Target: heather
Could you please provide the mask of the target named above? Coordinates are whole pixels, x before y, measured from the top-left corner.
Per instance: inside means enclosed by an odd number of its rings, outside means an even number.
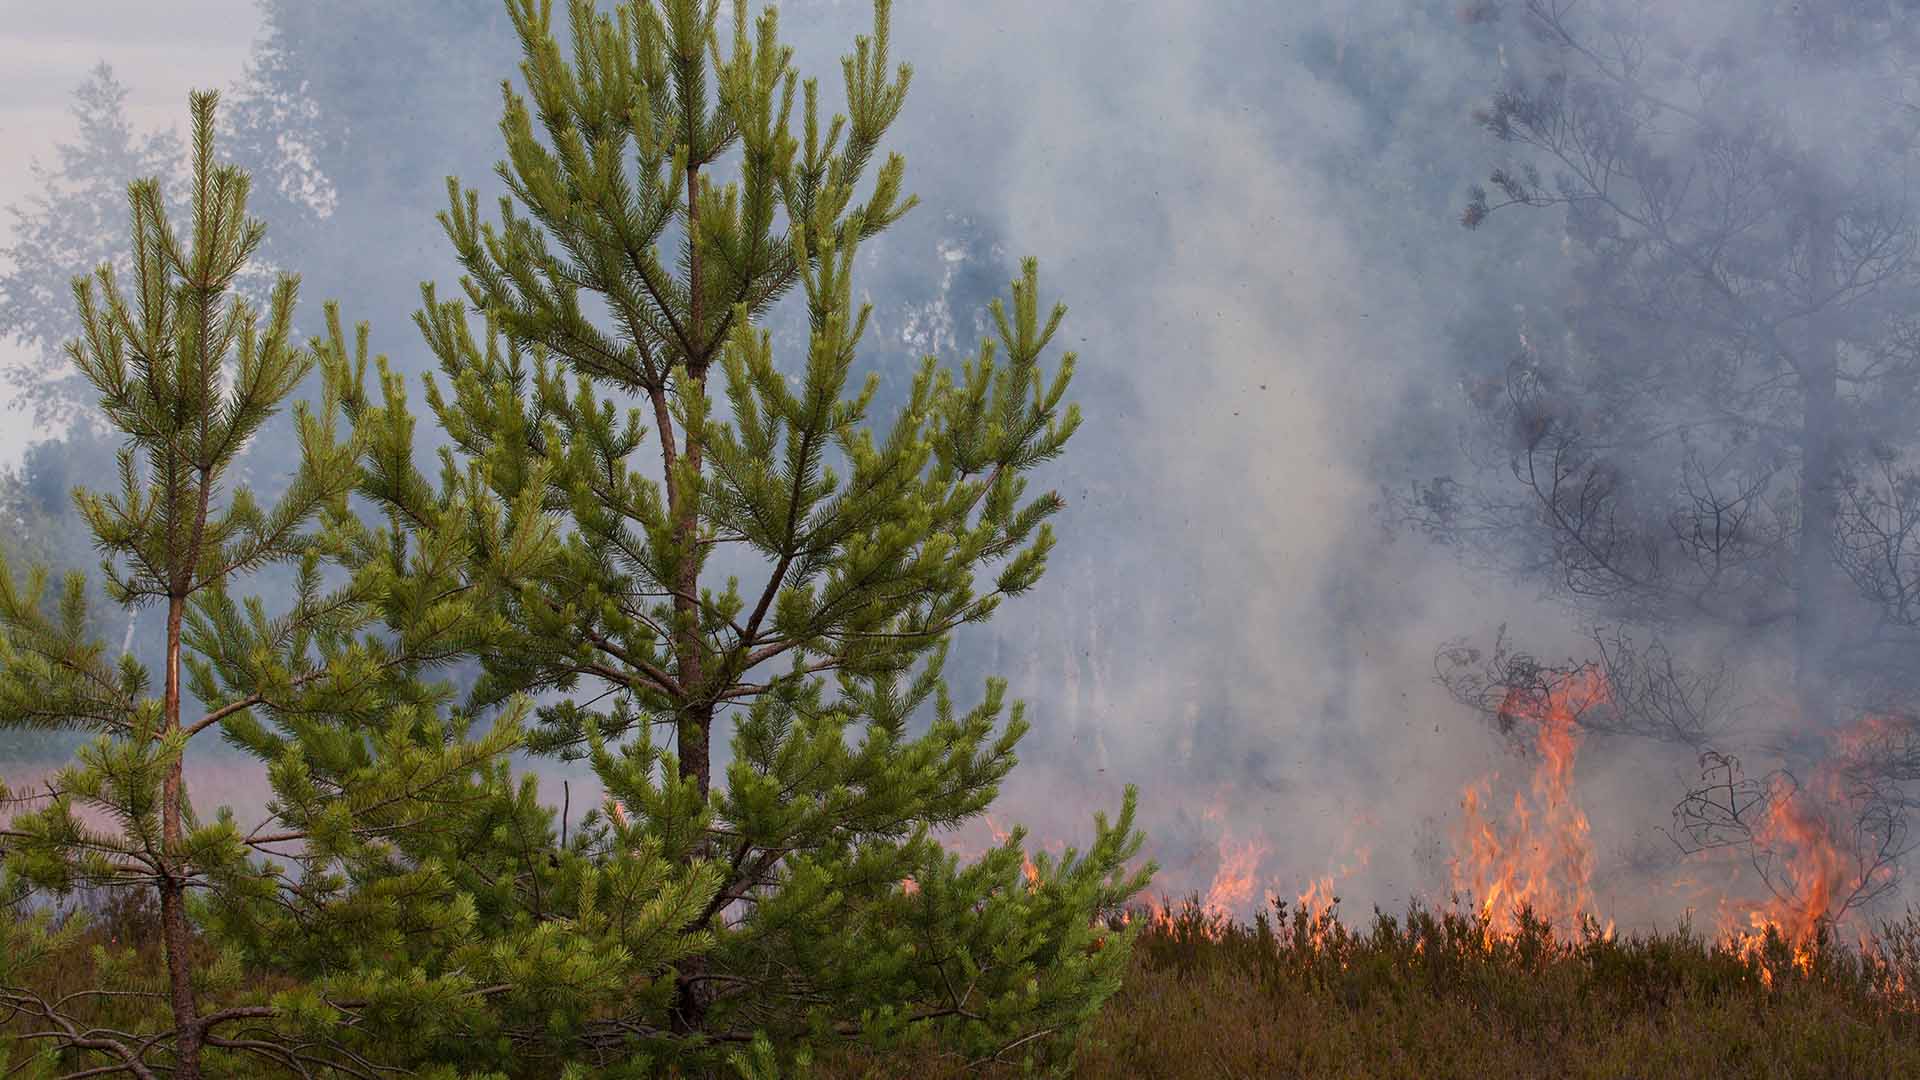
[[[1796,966],[1793,946],[1775,933],[1762,954],[1746,956],[1688,928],[1608,939],[1595,926],[1584,937],[1525,914],[1514,934],[1493,933],[1487,917],[1416,906],[1399,917],[1376,911],[1371,922],[1347,927],[1332,913],[1276,904],[1248,924],[1221,920],[1193,901],[1152,912],[1120,991],[1079,1041],[1071,1075],[1079,1077],[1861,1077],[1900,1075],[1920,1064],[1920,1002],[1911,991],[1920,963],[1920,923],[1912,916],[1885,926],[1866,952],[1824,936],[1809,952],[1811,962]],[[826,1075],[1016,1076],[1020,1068],[926,1051],[912,1058],[834,1060]]]

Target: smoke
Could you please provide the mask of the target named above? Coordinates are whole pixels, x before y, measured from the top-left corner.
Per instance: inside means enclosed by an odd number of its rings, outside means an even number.
[[[1103,382],[1129,384],[1138,409],[1114,413],[1089,405],[1086,434],[1059,468],[1062,491],[1096,490],[1114,506],[1075,505],[1061,522],[1063,565],[1080,556],[1106,566],[1128,548],[1146,574],[1051,581],[1001,618],[1054,623],[1050,608],[1113,600],[1101,645],[1129,660],[1100,672],[1105,789],[1089,789],[1094,806],[1113,806],[1122,779],[1143,783],[1143,813],[1170,892],[1207,889],[1217,832],[1269,849],[1261,871],[1274,888],[1298,888],[1371,846],[1369,889],[1344,895],[1391,904],[1429,888],[1410,845],[1384,841],[1423,821],[1441,831],[1464,781],[1487,764],[1462,712],[1432,681],[1432,653],[1440,640],[1506,620],[1555,625],[1530,597],[1493,588],[1415,543],[1389,543],[1374,520],[1371,449],[1410,395],[1443,370],[1444,330],[1463,298],[1450,286],[1486,257],[1454,225],[1455,209],[1407,181],[1419,152],[1401,137],[1443,123],[1470,137],[1469,56],[1428,18],[1392,5],[1248,5],[1203,16],[1165,5],[1051,4],[1040,17],[1021,4],[990,3],[957,10],[900,9],[895,41],[916,66],[914,110],[940,115],[942,126],[902,120],[910,178],[966,176],[981,185],[966,194],[1003,222],[1009,248],[1040,257],[1044,282],[1071,305],[1064,333],[1081,356],[1078,385],[1098,400]],[[1077,772],[1074,747],[1047,743],[1012,780],[1007,816],[1044,814],[1038,834],[1080,836],[1089,807],[1040,797]],[[1409,61],[1398,96],[1410,111],[1383,115],[1354,91],[1362,43],[1387,41]],[[1014,679],[1042,729],[1070,710],[1052,664]],[[1457,193],[1473,174],[1436,186]],[[1204,820],[1218,802],[1225,824]]]

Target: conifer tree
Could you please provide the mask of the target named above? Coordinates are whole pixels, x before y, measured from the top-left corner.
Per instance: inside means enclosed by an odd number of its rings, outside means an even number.
[[[1081,418],[1064,400],[1074,355],[1047,371],[1041,357],[1065,310],[1042,312],[1033,260],[991,314],[999,333],[956,373],[925,356],[906,404],[881,432],[869,426],[873,381],[849,394],[849,371],[870,309],[853,305],[855,251],[910,209],[899,154],[884,158],[863,200],[856,193],[905,97],[910,68],[889,72],[888,3],[876,0],[874,29],[843,62],[847,111],[822,123],[815,80],[798,81],[771,8],[750,25],[744,0],[734,3],[730,51],[721,54],[718,0],[639,0],[600,15],[589,0],[571,0],[571,60],[552,35],[549,0],[508,0],[524,50],[525,97],[504,83],[501,226],[481,223],[476,194],[449,177],[450,210],[441,216],[486,334],[477,342],[462,305],[426,286],[418,321],[444,373],[426,393],[476,489],[475,558],[498,564],[484,536],[552,523],[565,535],[562,555],[491,583],[513,634],[488,643],[476,704],[545,692],[531,744],[547,753],[590,758],[607,797],[564,854],[507,896],[560,933],[604,935],[606,957],[630,954],[642,890],[617,887],[678,869],[688,905],[663,920],[667,896],[642,911],[675,942],[670,970],[634,953],[619,994],[592,1005],[574,996],[570,1031],[548,1028],[519,1049],[589,1068],[664,1059],[709,1068],[727,1051],[749,1072],[805,1045],[851,1036],[877,1044],[929,1034],[968,1054],[1046,1057],[1117,988],[1133,937],[1098,924],[1151,880],[1123,867],[1139,848],[1131,787],[1115,825],[1100,815],[1091,849],[1022,866],[1022,830],[965,871],[930,838],[988,808],[1028,725],[1017,702],[1001,730],[1005,682],[993,679],[972,709],[956,708],[940,673],[951,634],[1033,587],[1045,567],[1058,495],[1026,496],[1027,473],[1061,452]],[[797,284],[804,292],[811,347],[783,367],[756,321]],[[717,784],[714,742],[731,722],[731,759]],[[802,136],[790,130],[800,89]]]
[[[467,577],[466,511],[450,482],[436,493],[405,472],[407,528],[370,529],[351,512],[348,497],[390,494],[382,464],[410,457],[411,424],[392,378],[379,408],[366,399],[366,327],[351,357],[332,306],[327,337],[300,349],[291,338],[297,279],[281,275],[264,312],[230,290],[265,232],[246,212],[247,174],[213,159],[214,93],[192,95],[191,226],[176,236],[155,180],[131,184],[133,286],[124,295],[110,264],[72,283],[83,333],[67,350],[123,439],[117,494],[74,493],[102,553],[108,595],[120,605],[162,608],[167,660],[159,675],[88,635],[86,577],[72,573],[54,598],[42,568],[22,583],[0,562],[0,730],[67,729],[94,735],[65,770],[4,800],[15,813],[1,825],[0,1023],[6,1024],[8,1075],[374,1075],[374,1062],[417,1062],[438,1029],[470,1034],[477,995],[473,900],[433,855],[436,831],[509,798],[500,758],[518,741],[523,709],[510,703],[482,730],[431,677],[435,666],[475,650],[501,621]],[[190,742],[216,733],[260,763],[261,787],[271,789],[267,819],[249,829],[226,807],[209,817],[195,810],[183,765]],[[321,408],[293,410],[303,464],[272,507],[226,480],[244,447],[315,366],[324,371]],[[85,921],[55,919],[52,902],[80,891],[151,897],[158,906],[160,972],[149,971],[153,942],[129,942],[75,958]],[[250,573],[279,562],[297,568],[296,595],[280,615],[231,591]],[[521,535],[496,545],[507,553],[554,551],[551,536]],[[342,439],[339,416],[359,421]]]
[[[64,346],[80,329],[69,286],[73,276],[88,276],[104,260],[124,265],[126,185],[134,177],[158,177],[167,207],[177,212],[187,194],[187,154],[173,131],[138,133],[125,111],[129,90],[103,61],[73,91],[69,111],[76,138],[57,146],[52,166],[35,161],[29,168],[39,188],[10,207],[12,242],[0,248],[10,267],[0,271],[0,333],[20,347],[17,357],[0,363],[0,378],[11,385],[5,425],[17,432],[42,431],[1,483],[7,516],[4,529],[18,565],[44,561],[57,573],[91,565],[91,537],[69,497],[73,476],[112,475],[115,443],[105,429],[84,375],[66,358]],[[5,752],[10,762],[60,760],[70,756],[76,740],[64,733],[48,732],[9,739]],[[157,648],[140,652],[141,660],[158,661]],[[272,281],[256,273],[254,284]]]

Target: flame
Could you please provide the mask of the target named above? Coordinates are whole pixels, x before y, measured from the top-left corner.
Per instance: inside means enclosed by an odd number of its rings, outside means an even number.
[[[1216,842],[1218,864],[1209,885],[1198,901],[1196,914],[1201,932],[1217,940],[1223,937],[1239,911],[1256,895],[1259,868],[1271,849],[1262,839],[1237,841],[1231,831],[1224,828]],[[1154,927],[1163,932],[1171,931],[1180,919],[1174,904],[1163,892],[1148,907],[1148,915]],[[1202,816],[1204,820],[1224,824],[1227,789],[1223,789]]]
[[[1863,877],[1850,861],[1829,808],[1847,805],[1844,766],[1870,748],[1913,728],[1910,720],[1871,714],[1829,736],[1833,753],[1815,769],[1811,784],[1818,796],[1777,774],[1769,780],[1765,812],[1753,832],[1754,845],[1769,858],[1771,896],[1761,902],[1742,905],[1723,900],[1720,907],[1721,934],[1735,954],[1757,965],[1762,983],[1771,988],[1778,972],[1770,966],[1763,951],[1770,929],[1789,946],[1791,966],[1804,974],[1812,972],[1817,934],[1846,915],[1848,900],[1890,868],[1874,867]]]
[[[1309,939],[1315,948],[1325,943],[1334,919],[1334,909],[1340,900],[1335,891],[1335,879],[1351,876],[1368,865],[1371,849],[1365,846],[1358,851],[1355,862],[1344,864],[1337,870],[1312,880],[1306,890],[1296,896],[1297,910],[1305,916],[1309,930]],[[1362,822],[1371,824],[1371,820],[1362,818]]]
[[[1226,827],[1226,806],[1230,792],[1223,787],[1203,814],[1203,819],[1223,826],[1216,844],[1218,866],[1199,905],[1204,931],[1216,940],[1222,937],[1236,916],[1256,895],[1258,871],[1271,849],[1262,839],[1236,840],[1231,829]],[[1172,906],[1163,896],[1155,910],[1155,922],[1163,929],[1171,927],[1174,920]]]
[[[1323,875],[1311,883],[1306,891],[1299,894],[1297,898],[1298,908],[1307,914],[1309,919],[1316,922],[1328,915],[1339,899],[1334,893],[1334,875]]]
[[[1850,727],[1835,732],[1829,737],[1838,755],[1849,760],[1859,760],[1869,748],[1884,747],[1898,739],[1910,739],[1920,732],[1920,726],[1913,717],[1888,713],[1871,713],[1864,716]]]
[[[1023,847],[1021,852],[1022,860],[1022,871],[1029,889],[1037,887],[1039,879],[1037,868]],[[991,817],[983,814],[983,818],[997,843],[1004,844],[1009,840],[1011,834],[995,825]]]
[[[1268,850],[1258,839],[1235,845],[1227,834],[1223,834],[1219,842],[1220,866],[1202,904],[1208,912],[1224,916],[1239,908],[1252,898],[1255,888],[1255,873]]]
[[[1749,916],[1756,929],[1770,923],[1784,927],[1795,941],[1811,935],[1819,922],[1831,913],[1837,894],[1845,887],[1848,875],[1844,857],[1834,837],[1832,823],[1809,798],[1779,777],[1771,785],[1769,808],[1754,836],[1763,850],[1788,853],[1781,894]]]
[[[1463,792],[1462,852],[1451,859],[1454,889],[1477,898],[1490,935],[1507,936],[1517,931],[1517,909],[1529,905],[1534,914],[1560,926],[1574,926],[1595,914],[1591,883],[1593,860],[1587,817],[1572,796],[1574,763],[1581,737],[1575,721],[1583,711],[1605,700],[1609,691],[1600,673],[1588,668],[1572,676],[1544,696],[1516,689],[1508,693],[1501,714],[1535,721],[1540,762],[1531,779],[1530,794],[1516,791],[1505,828],[1491,818],[1483,806],[1490,797],[1490,780],[1471,784]]]
[[[1524,906],[1557,929],[1562,944],[1592,935],[1611,941],[1616,925],[1598,913],[1594,885],[1595,858],[1589,820],[1575,797],[1575,766],[1583,735],[1578,718],[1612,694],[1602,674],[1591,668],[1577,672],[1547,692],[1519,689],[1507,693],[1500,712],[1529,724],[1537,763],[1516,791],[1495,801],[1497,773],[1468,784],[1461,791],[1462,818],[1451,865],[1454,890],[1471,897],[1488,946],[1518,934],[1518,910]],[[1775,860],[1768,876],[1776,895],[1752,904],[1720,901],[1719,941],[1741,956],[1759,961],[1758,977],[1770,988],[1785,970],[1813,971],[1819,930],[1844,910],[1863,882],[1826,807],[1844,804],[1846,759],[1920,729],[1914,719],[1874,716],[1835,736],[1829,760],[1805,791],[1778,780],[1751,827],[1755,847]],[[1143,919],[1152,931],[1193,933],[1222,940],[1257,896],[1278,902],[1262,870],[1272,848],[1264,837],[1235,832],[1228,809],[1239,804],[1230,785],[1221,787],[1197,818],[1211,826],[1200,843],[1176,843],[1184,881],[1208,881],[1184,906],[1161,894],[1149,903],[1095,921],[1096,932],[1125,927]],[[1315,945],[1325,944],[1339,899],[1335,885],[1367,865],[1369,850],[1358,841],[1379,824],[1362,816],[1354,818],[1341,845],[1348,862],[1307,879],[1295,909],[1308,920]],[[1716,882],[1719,871],[1739,872],[1708,857],[1674,878],[1675,888],[1696,888],[1709,911],[1708,891],[1737,896],[1735,877]],[[1770,928],[1788,943],[1786,968],[1768,957],[1764,942]],[[1022,850],[1022,873],[1028,888],[1037,888],[1040,875],[1031,857]],[[1003,845],[1012,835],[983,814],[985,830]],[[1879,977],[1893,993],[1910,993],[1891,971]],[[982,853],[984,844],[942,841],[950,850]],[[909,876],[899,886],[909,896],[922,888]],[[1088,951],[1101,949],[1105,936],[1098,932]]]

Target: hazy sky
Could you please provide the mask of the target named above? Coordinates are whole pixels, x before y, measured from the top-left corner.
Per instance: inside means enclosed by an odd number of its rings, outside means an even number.
[[[70,110],[73,92],[94,65],[105,60],[129,91],[126,110],[136,131],[173,129],[183,137],[187,94],[199,88],[227,89],[242,73],[260,17],[252,0],[168,0],[163,4],[125,0],[82,0],[57,4],[38,0],[0,1],[0,147],[0,207],[14,207],[36,192],[29,166],[35,159],[48,166],[55,164],[57,144],[73,139],[76,130]],[[16,463],[31,434],[26,414],[0,408],[0,464]],[[14,341],[0,339],[0,364],[11,363],[24,352]],[[7,213],[0,226],[11,230],[14,218]],[[0,402],[11,389],[0,385]]]

